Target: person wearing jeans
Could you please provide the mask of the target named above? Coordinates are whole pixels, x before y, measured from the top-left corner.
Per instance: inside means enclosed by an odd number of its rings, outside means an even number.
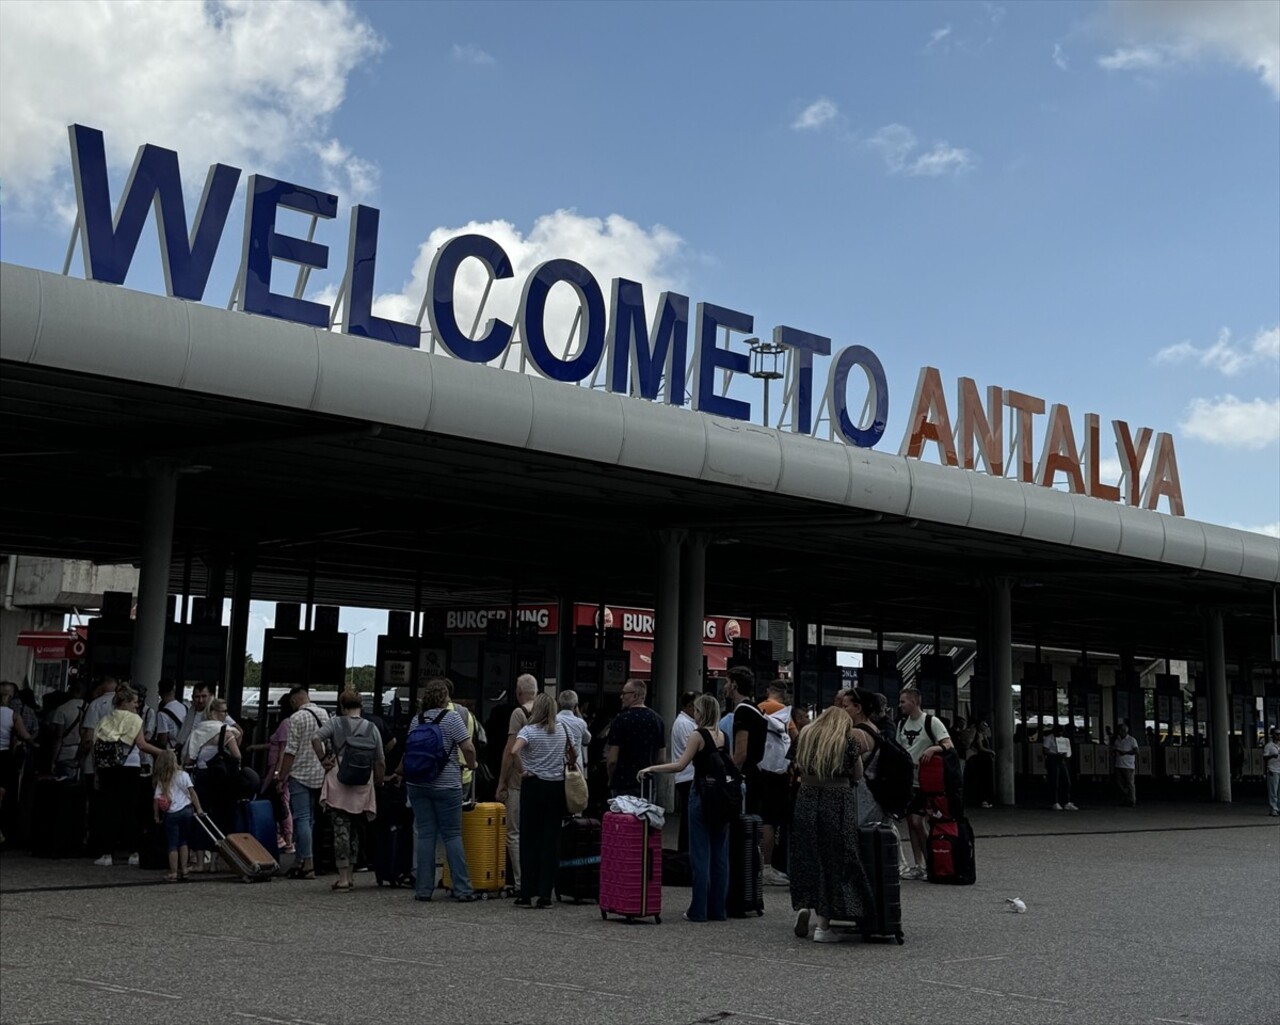
[[[477,764],[476,752],[467,724],[456,710],[447,708],[450,698],[447,680],[436,678],[425,683],[420,713],[410,724],[410,730],[422,723],[438,725],[449,751],[442,768],[430,782],[407,782],[409,800],[414,813],[417,848],[415,900],[430,901],[435,887],[435,874],[437,839],[443,844],[451,878],[453,900],[467,902],[474,899],[461,833],[463,764],[473,772]],[[456,750],[461,752],[465,762],[461,763],[452,753]]]
[[[695,773],[689,795],[689,855],[692,880],[690,906],[683,917],[693,922],[726,921],[726,906],[729,884],[729,825],[727,821],[712,825],[707,819],[698,789],[710,774],[721,770],[723,762],[713,758],[717,748],[728,760],[727,741],[717,724],[720,718],[720,704],[713,695],[698,695],[693,704],[693,717],[696,729],[688,738],[679,760],[641,768],[637,774],[639,781],[654,773],[679,773],[692,764]]]
[[[328,712],[311,703],[307,686],[297,685],[290,690],[290,699],[295,710],[290,717],[285,748],[276,775],[277,786],[288,791],[293,818],[296,860],[288,875],[293,878],[315,879],[313,852],[313,825],[325,771],[311,744],[312,739],[329,718]]]

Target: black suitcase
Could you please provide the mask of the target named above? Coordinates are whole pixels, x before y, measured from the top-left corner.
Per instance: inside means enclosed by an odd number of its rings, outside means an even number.
[[[859,842],[862,861],[876,903],[858,923],[863,938],[895,939],[900,946],[904,941],[902,926],[901,888],[899,873],[899,840],[891,825],[882,824],[859,828]]]
[[[761,844],[762,824],[761,816],[744,814],[737,817],[730,825],[729,850],[729,889],[726,904],[727,915],[732,918],[744,918],[753,913],[761,917],[764,913]]]
[[[369,862],[378,886],[412,886],[414,882],[413,854],[414,850],[412,827],[399,821],[379,827],[376,820],[370,832],[371,843]]]
[[[32,853],[41,857],[66,858],[83,856],[85,845],[85,790],[78,781],[57,781],[50,778],[36,781],[36,794],[31,842]]]
[[[597,819],[574,816],[565,819],[560,834],[560,854],[555,887],[557,900],[577,902],[599,902],[601,850],[601,822]]]

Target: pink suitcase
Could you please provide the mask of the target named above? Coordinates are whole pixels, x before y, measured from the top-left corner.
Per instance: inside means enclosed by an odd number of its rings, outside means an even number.
[[[612,914],[623,916],[628,921],[652,916],[658,925],[661,921],[662,887],[662,832],[652,828],[646,820],[630,815],[608,812],[602,820],[599,906],[602,920]]]

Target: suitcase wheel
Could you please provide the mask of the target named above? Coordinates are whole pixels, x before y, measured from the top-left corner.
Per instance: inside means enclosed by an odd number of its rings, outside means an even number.
[[[602,908],[600,912],[601,919],[607,921],[608,915],[607,911]]]
[[[904,937],[901,935],[897,935],[896,940],[898,945],[904,945]]]
[[[655,924],[661,925],[661,918],[658,914],[654,916]]]

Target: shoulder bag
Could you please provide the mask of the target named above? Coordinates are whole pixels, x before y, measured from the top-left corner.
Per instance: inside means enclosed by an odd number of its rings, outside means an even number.
[[[586,809],[589,801],[589,792],[587,782],[578,764],[576,750],[569,736],[567,728],[565,728],[565,789],[566,809],[570,815],[579,815]]]

